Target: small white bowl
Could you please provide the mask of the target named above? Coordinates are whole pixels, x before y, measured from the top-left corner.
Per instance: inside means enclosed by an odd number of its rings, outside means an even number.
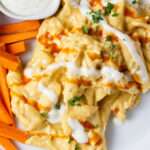
[[[0,11],[4,13],[6,15],[13,18],[24,20],[34,20],[43,19],[51,16],[55,14],[59,8],[61,0],[53,0],[49,6],[44,10],[42,10],[42,12],[37,13],[39,14],[33,15],[28,15],[28,16],[16,14],[10,11],[6,8],[5,7],[1,2],[0,5]]]

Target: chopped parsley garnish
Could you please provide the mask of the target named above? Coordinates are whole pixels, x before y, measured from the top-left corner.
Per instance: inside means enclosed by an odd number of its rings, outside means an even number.
[[[106,37],[106,41],[110,41],[111,39],[111,35],[109,35]]]
[[[109,2],[108,2],[107,6],[105,10],[105,16],[109,15],[113,9],[114,8],[114,4],[113,4]]]
[[[126,41],[124,38],[123,41]]]
[[[101,10],[100,10],[96,12],[92,11],[88,14],[92,15],[92,19],[93,23],[99,23],[101,19],[102,20],[103,20],[102,13],[101,15]]]
[[[136,4],[138,2],[135,0],[131,3],[134,4]]]
[[[114,60],[116,58],[113,56],[111,56],[111,59]]]
[[[113,48],[117,47],[113,44],[111,44],[110,47],[111,49],[115,49]]]
[[[79,104],[78,102],[77,106],[81,106],[80,102]]]
[[[68,143],[70,144],[71,143],[73,139],[70,137],[69,138]]]
[[[84,31],[87,35],[89,32],[89,30],[84,26],[81,27],[82,31]]]
[[[89,130],[85,129],[85,132],[89,132]]]
[[[48,118],[47,114],[44,112],[42,112],[40,113],[43,118]]]
[[[93,127],[96,129],[100,126],[97,124]]]
[[[80,150],[79,145],[77,143],[75,146],[75,150]]]
[[[54,107],[59,110],[60,108],[60,104],[58,104]]]
[[[78,105],[74,104],[78,101],[78,102],[82,100],[83,100],[83,98],[78,96],[74,96],[74,97],[68,100],[68,103],[72,106],[81,106],[81,104],[76,104]]]
[[[111,16],[115,17],[119,15],[118,13],[115,13]]]

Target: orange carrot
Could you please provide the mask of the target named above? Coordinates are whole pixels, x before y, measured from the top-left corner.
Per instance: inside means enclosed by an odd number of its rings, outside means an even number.
[[[14,127],[9,126],[0,122],[0,136],[1,136],[17,141],[23,143],[27,142],[26,141],[30,136],[31,135],[27,132],[25,132]]]
[[[32,21],[27,21],[13,24],[5,25],[1,25],[0,28],[0,34],[5,34],[18,33],[22,32],[31,31],[38,29],[40,26],[40,21],[36,20]]]
[[[6,76],[6,69],[4,69],[4,68],[0,66],[0,96],[2,100],[2,101],[10,115],[11,115],[13,121],[13,117],[11,109],[10,99],[9,90],[7,85]],[[5,44],[2,44],[1,42],[0,46],[0,50],[5,51]]]
[[[7,111],[3,104],[1,98],[0,100],[0,121],[7,124],[13,124],[13,120]]]
[[[8,139],[4,137],[0,136],[0,145],[6,150],[17,150],[17,149],[13,143]]]
[[[22,53],[26,51],[25,42],[23,41],[15,43],[7,45],[6,46],[6,51],[12,54],[18,54]]]
[[[3,43],[8,44],[21,41],[34,38],[37,36],[38,32],[38,30],[32,30],[34,31],[30,31],[19,33],[7,35],[1,35],[0,38],[0,42]]]
[[[19,64],[19,57],[8,53],[3,51],[0,51],[0,65],[5,68],[12,71],[16,71],[17,68]]]

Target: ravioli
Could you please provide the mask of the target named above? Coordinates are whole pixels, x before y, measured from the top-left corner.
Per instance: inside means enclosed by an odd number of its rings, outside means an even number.
[[[17,71],[8,73],[7,79],[11,94],[13,112],[17,117],[28,132],[32,135],[25,143],[38,146],[48,149],[57,150],[107,150],[105,135],[106,125],[112,111],[116,117],[122,121],[126,119],[126,110],[135,108],[140,102],[140,92],[144,93],[148,91],[150,86],[149,80],[150,70],[150,32],[149,17],[142,14],[143,10],[140,6],[140,1],[135,6],[123,0],[112,0],[108,1],[102,0],[63,0],[59,12],[53,17],[47,19],[41,24],[33,57],[25,67],[20,63]],[[148,15],[148,9],[144,13]]]

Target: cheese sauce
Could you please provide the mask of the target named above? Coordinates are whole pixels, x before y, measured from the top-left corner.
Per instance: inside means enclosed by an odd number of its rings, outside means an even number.
[[[46,9],[47,7],[48,9],[48,6],[52,5],[53,1],[54,0],[1,0],[1,3],[10,11],[16,14],[23,15],[34,15],[40,12],[44,12],[42,11]],[[53,9],[53,7],[50,8]],[[49,10],[52,11],[54,10]]]

